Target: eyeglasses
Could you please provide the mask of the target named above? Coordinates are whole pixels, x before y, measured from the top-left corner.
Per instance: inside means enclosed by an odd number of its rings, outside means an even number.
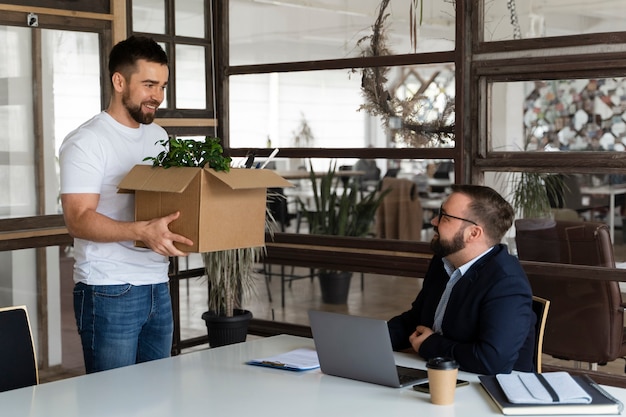
[[[438,223],[441,222],[442,217],[444,216],[455,219],[471,223],[474,225],[479,226],[478,223],[468,219],[455,216],[448,214],[443,211],[443,206],[440,206],[437,213],[438,221]]]

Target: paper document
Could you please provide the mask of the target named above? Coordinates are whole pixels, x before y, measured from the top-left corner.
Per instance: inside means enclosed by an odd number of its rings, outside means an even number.
[[[294,371],[304,371],[319,368],[320,366],[316,350],[311,348],[300,348],[273,356],[264,358],[250,360],[246,363],[251,365],[262,366]]]

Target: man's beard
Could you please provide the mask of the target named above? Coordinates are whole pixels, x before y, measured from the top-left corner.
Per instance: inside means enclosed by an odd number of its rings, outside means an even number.
[[[457,252],[465,248],[465,245],[463,233],[465,229],[465,228],[459,230],[450,241],[444,241],[438,233],[438,229],[434,229],[437,235],[433,237],[430,243],[430,247],[436,255],[441,257],[445,257],[452,254]]]
[[[143,124],[149,124],[153,122],[156,113],[143,113],[141,109],[141,104],[137,106],[130,103],[130,95],[128,91],[123,94],[122,101],[123,105],[127,110],[130,116],[137,122]],[[158,103],[151,103],[153,104],[158,107]]]

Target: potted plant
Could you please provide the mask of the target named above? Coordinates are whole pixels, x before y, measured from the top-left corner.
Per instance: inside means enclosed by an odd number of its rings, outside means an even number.
[[[530,172],[521,172],[515,182],[512,197],[512,205],[519,213],[521,217],[526,219],[551,218],[551,201],[560,201],[566,188],[562,177],[558,175]]]
[[[202,318],[206,323],[210,347],[216,347],[246,341],[248,324],[252,317],[252,312],[241,307],[243,295],[253,289],[254,279],[253,266],[260,261],[264,247],[251,247],[247,248],[234,249],[202,253],[208,284],[208,310],[202,314]]]
[[[206,324],[210,346],[215,347],[245,341],[249,322],[252,317],[252,313],[241,308],[242,295],[253,288],[253,267],[260,259],[263,253],[264,247],[248,247],[202,253],[207,282],[209,289],[208,310],[201,315]],[[168,168],[176,166],[203,167],[207,164],[216,171],[230,171],[231,158],[223,155],[223,149],[218,138],[207,137],[204,141],[172,138],[160,142],[166,149],[156,157],[151,157],[144,159],[152,161],[154,166]],[[266,210],[266,229],[274,221]]]
[[[512,185],[513,189],[511,195],[512,200],[511,204],[517,212],[519,217],[515,222],[516,234],[518,230],[544,230],[554,228],[556,224],[552,210],[551,202],[557,202],[562,200],[563,195],[567,188],[562,176],[550,174],[530,172],[521,172],[514,177]],[[518,248],[516,238],[511,238],[510,243],[513,252],[517,254]]]
[[[202,254],[209,287],[208,310],[201,315],[206,324],[210,346],[214,347],[246,341],[248,325],[253,313],[242,308],[242,301],[245,295],[254,292],[254,266],[260,262],[265,253],[265,246],[259,246],[210,252],[206,252]],[[266,230],[272,237],[276,227],[276,222],[269,209],[266,209]]]
[[[337,184],[340,179],[336,174],[336,163],[332,163],[327,173],[318,179],[316,175],[310,162],[310,177],[313,193],[314,207],[308,208],[302,200],[298,198],[298,205],[309,226],[310,234],[361,237],[366,236],[370,231],[374,221],[378,207],[389,190],[383,192],[373,191],[362,195],[356,182],[351,182],[339,192]],[[346,302],[349,289],[352,272],[322,269],[318,271],[323,303],[342,304]]]

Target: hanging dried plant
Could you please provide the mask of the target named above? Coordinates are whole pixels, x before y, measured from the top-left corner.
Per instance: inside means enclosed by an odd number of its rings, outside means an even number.
[[[417,47],[417,29],[419,24],[420,27],[422,23],[423,13],[423,1],[417,0],[411,0],[410,5],[409,17],[410,19],[410,29],[409,27],[410,35],[410,40],[412,49],[415,54]],[[418,11],[418,3],[419,5],[419,19],[417,15]]]
[[[364,110],[372,115],[381,117],[384,126],[389,126],[389,117],[392,110],[390,106],[390,102],[392,98],[384,86],[388,82],[387,75],[389,71],[389,67],[370,67],[361,69],[362,77],[362,83],[361,88],[367,103],[360,106],[359,110]],[[357,47],[361,48],[363,56],[379,56],[390,55],[390,51],[386,47],[384,24],[389,15],[384,12],[390,0],[383,0],[379,9],[379,14],[372,28],[372,34],[364,37],[357,41]]]
[[[391,94],[386,88],[389,67],[369,67],[360,70],[362,78],[361,87],[365,102],[358,109],[367,111],[370,115],[380,117],[384,128],[389,129],[393,126],[393,131],[401,142],[411,147],[419,147],[427,145],[434,146],[452,141],[454,137],[454,100],[447,100],[437,120],[423,124],[419,119],[420,108],[430,101],[428,97],[415,95],[404,99],[400,99]],[[376,20],[372,27],[372,34],[358,40],[357,45],[362,51],[362,56],[380,56],[391,55],[391,50],[387,47],[386,22],[389,15],[386,10],[391,0],[382,0],[379,6],[378,15]],[[419,0],[411,0],[410,14],[411,18],[411,39],[412,45],[416,50],[417,42],[417,24],[422,22],[423,3],[420,3],[419,16],[418,20],[417,12]]]

